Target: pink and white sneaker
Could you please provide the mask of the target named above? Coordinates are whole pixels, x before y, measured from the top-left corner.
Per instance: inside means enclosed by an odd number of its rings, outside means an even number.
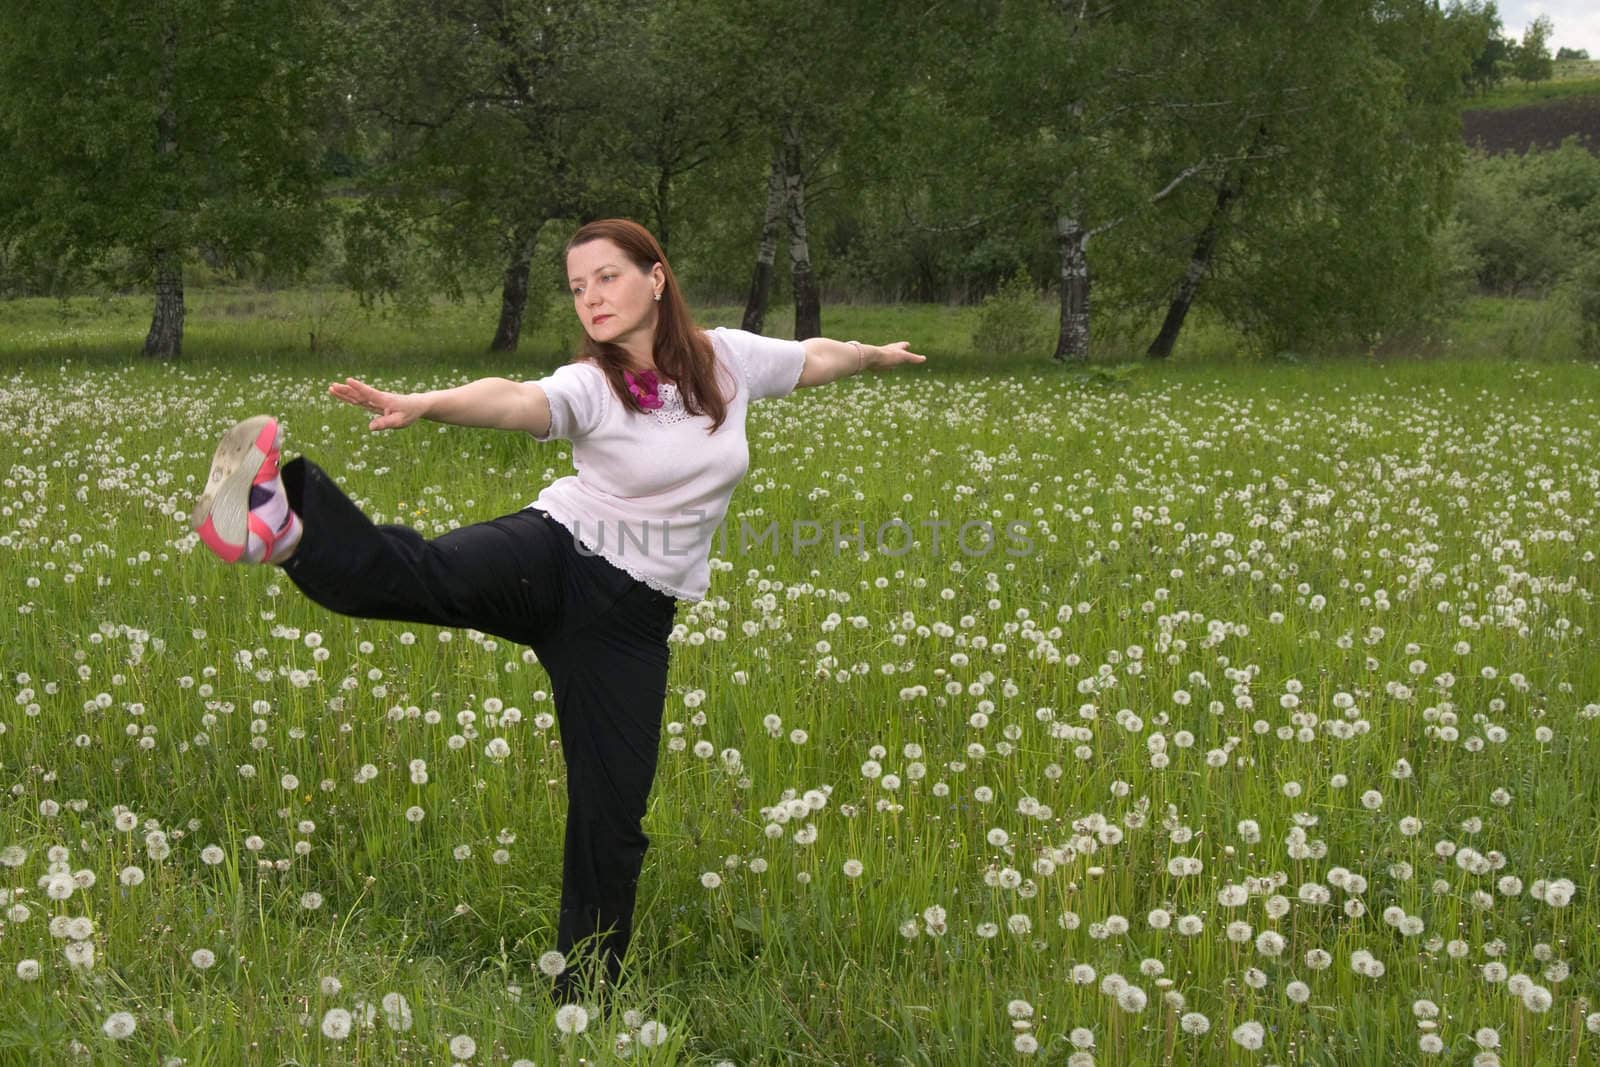
[[[288,557],[300,539],[301,521],[289,506],[278,471],[282,432],[278,421],[270,415],[258,415],[238,423],[225,433],[216,449],[206,487],[192,511],[191,525],[205,545],[225,562],[280,562]]]

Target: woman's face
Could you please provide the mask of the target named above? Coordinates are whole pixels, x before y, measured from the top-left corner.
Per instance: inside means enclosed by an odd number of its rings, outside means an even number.
[[[659,263],[646,272],[635,265],[615,242],[603,238],[586,242],[571,249],[567,257],[569,288],[574,300],[575,311],[589,336],[596,341],[625,345],[631,340],[652,340],[657,319],[656,295],[664,285],[665,277]]]

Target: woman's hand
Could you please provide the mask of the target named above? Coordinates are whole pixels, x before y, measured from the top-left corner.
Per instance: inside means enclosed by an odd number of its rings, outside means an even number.
[[[882,346],[877,346],[878,357],[872,364],[878,367],[890,367],[901,364],[910,363],[921,363],[927,361],[925,356],[914,353],[909,350],[909,342],[903,341],[898,341]]]
[[[334,383],[329,386],[329,394],[347,403],[379,414],[368,423],[372,431],[402,428],[425,416],[427,405],[425,396],[418,394],[397,394],[376,389],[354,378],[347,378],[344,383]]]

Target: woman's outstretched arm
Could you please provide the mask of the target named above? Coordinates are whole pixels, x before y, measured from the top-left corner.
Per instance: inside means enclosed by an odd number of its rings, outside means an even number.
[[[909,351],[909,342],[899,341],[883,346],[874,346],[856,342],[843,342],[820,337],[808,339],[801,343],[806,359],[795,388],[822,385],[869,369],[924,362],[926,357]]]
[[[460,425],[523,431],[539,436],[548,432],[552,420],[548,398],[541,387],[534,383],[492,377],[477,380],[455,388],[418,393],[399,394],[378,390],[352,377],[329,386],[329,395],[377,414],[368,424],[371,430],[398,429],[421,419]]]

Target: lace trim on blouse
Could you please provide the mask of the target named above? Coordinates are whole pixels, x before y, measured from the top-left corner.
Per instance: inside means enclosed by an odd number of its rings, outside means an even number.
[[[661,406],[650,410],[657,422],[664,425],[672,425],[692,418],[685,408],[677,387],[674,383],[660,382],[657,388],[657,394],[661,401]]]

